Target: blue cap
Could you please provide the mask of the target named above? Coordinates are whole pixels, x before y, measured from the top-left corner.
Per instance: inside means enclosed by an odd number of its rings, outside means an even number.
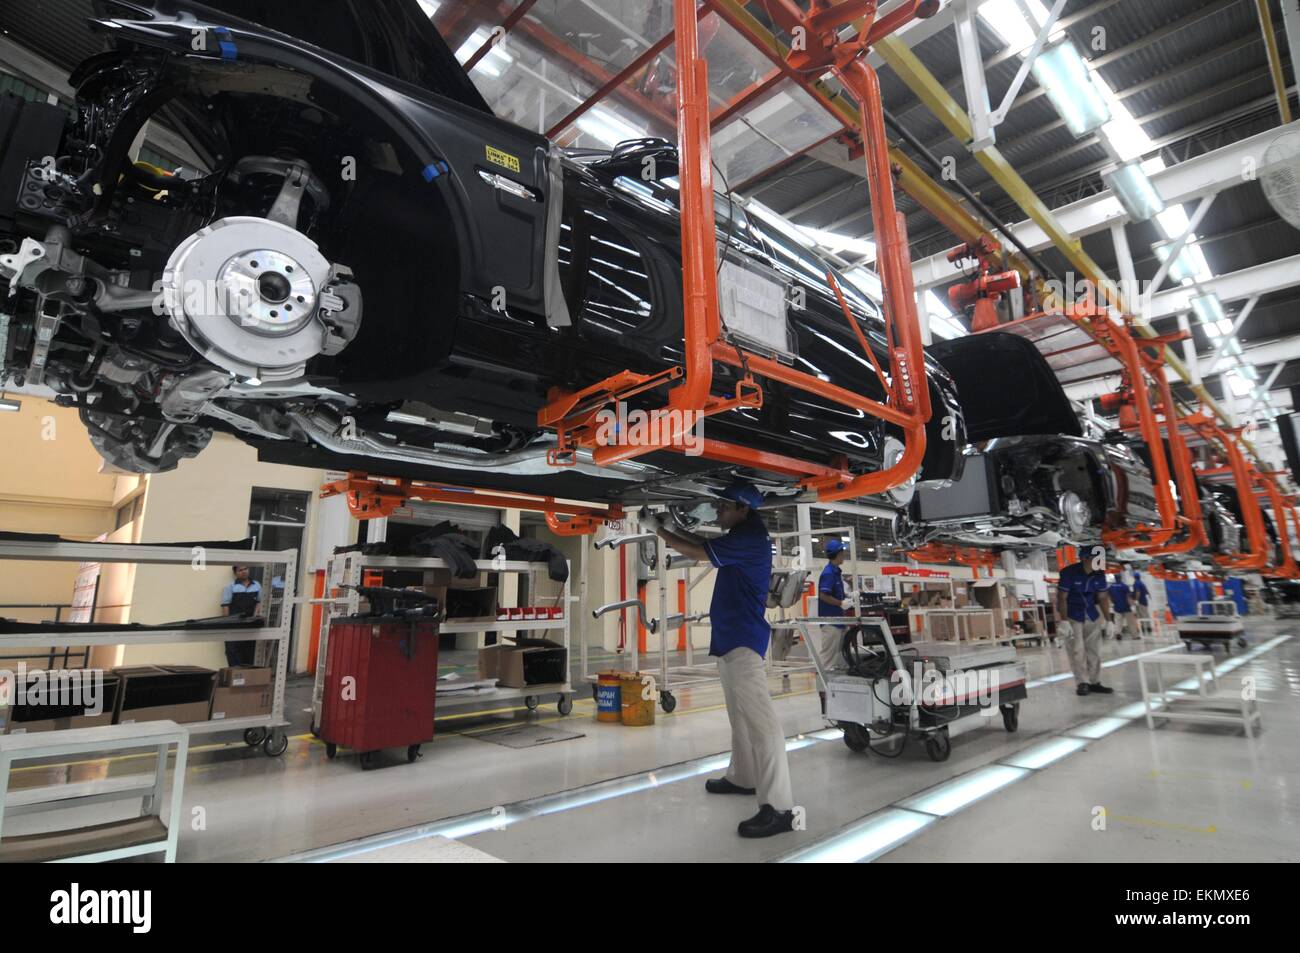
[[[753,484],[743,480],[737,480],[725,488],[716,492],[720,498],[748,506],[753,509],[760,507],[764,499],[763,495]]]
[[[831,557],[837,555],[845,550],[845,544],[839,538],[835,538],[828,541],[825,545],[825,552]]]

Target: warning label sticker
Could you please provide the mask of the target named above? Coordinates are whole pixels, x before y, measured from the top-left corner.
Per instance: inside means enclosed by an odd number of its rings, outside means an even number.
[[[513,172],[518,173],[521,171],[521,164],[519,158],[503,151],[494,148],[489,145],[485,147],[486,149],[486,157],[488,161],[501,166]]]

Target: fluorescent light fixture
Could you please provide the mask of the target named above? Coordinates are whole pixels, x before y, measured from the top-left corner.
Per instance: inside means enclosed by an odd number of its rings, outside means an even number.
[[[20,400],[6,397],[0,397],[0,412],[20,412],[22,404]]]
[[[1226,319],[1225,311],[1216,294],[1195,296],[1190,302],[1193,311],[1199,320],[1206,325],[1216,325]]]
[[[872,860],[902,844],[936,821],[936,817],[896,808],[888,808],[874,814],[821,842],[793,853],[786,858],[786,862],[807,863],[852,863]]]
[[[1102,133],[1123,161],[1133,160],[1156,150],[1156,146],[1139,123],[1133,117],[1121,100],[1117,97],[1099,72],[1089,66],[1093,81],[1106,102],[1112,117],[1102,128]]]
[[[1127,725],[1131,719],[1118,717],[1105,717],[1069,730],[1067,734],[1074,736],[1093,740],[1101,738]]]
[[[1065,40],[1041,52],[1031,67],[1036,80],[1044,89],[1074,137],[1082,137],[1098,129],[1111,119],[1110,110],[1101,92],[1093,81],[1092,73],[1071,40]]]
[[[1185,244],[1168,270],[1168,274],[1172,281],[1181,283],[1195,281],[1198,277],[1198,264],[1191,253],[1194,246],[1189,243]],[[1162,264],[1169,259],[1169,253],[1173,246],[1173,242],[1163,242],[1152,246],[1159,260]]]
[[[1227,375],[1227,381],[1234,396],[1239,397],[1245,397],[1251,394],[1254,389],[1254,383],[1240,375],[1239,369],[1235,369]]]
[[[1022,779],[1030,773],[1027,769],[1002,765],[990,765],[968,773],[920,794],[899,802],[899,806],[907,809],[940,816],[949,816],[993,793]]]
[[[1230,320],[1224,319],[1206,325],[1206,329],[1207,335],[1214,339],[1221,339],[1230,335],[1233,329],[1233,324]]]
[[[1169,206],[1156,216],[1159,225],[1168,239],[1175,240],[1185,232],[1190,224],[1190,220],[1181,204]]]
[[[427,17],[432,18],[437,12],[441,5],[440,0],[417,0],[421,9]]]
[[[1020,768],[1037,770],[1045,767],[1084,748],[1086,744],[1084,740],[1076,738],[1061,737],[1034,745],[1009,757],[999,759],[1002,764]]]
[[[1143,169],[1139,164],[1129,162],[1102,176],[1106,185],[1116,196],[1131,219],[1136,222],[1146,221],[1166,209],[1163,200]]]
[[[984,0],[978,7],[978,15],[1004,42],[1013,53],[1020,54],[1028,50],[1033,44],[1041,25],[1047,21],[1048,12],[1041,0],[1027,0],[1025,6],[1033,18],[1032,22],[1026,19],[1016,0]],[[1054,39],[1063,34],[1059,29],[1053,31],[1050,38]]]

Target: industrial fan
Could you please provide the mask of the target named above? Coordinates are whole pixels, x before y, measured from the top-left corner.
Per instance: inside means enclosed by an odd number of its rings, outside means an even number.
[[[1266,197],[1278,215],[1295,228],[1300,229],[1300,133],[1290,132],[1276,138],[1265,151],[1259,177]]]

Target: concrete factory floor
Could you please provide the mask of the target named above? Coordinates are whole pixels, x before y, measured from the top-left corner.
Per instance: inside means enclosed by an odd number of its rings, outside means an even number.
[[[289,750],[277,760],[237,743],[201,744],[190,750],[179,861],[328,860],[377,861],[754,861],[774,859],[1064,861],[1282,861],[1300,855],[1300,745],[1300,645],[1293,622],[1249,622],[1250,648],[1218,655],[1224,691],[1235,697],[1244,678],[1257,694],[1264,730],[1252,740],[1235,728],[1172,723],[1145,727],[1135,658],[1144,651],[1185,651],[1166,642],[1105,642],[1103,680],[1117,690],[1112,696],[1076,697],[1062,649],[1023,647],[1031,682],[1017,734],[1006,733],[999,717],[953,740],[950,760],[933,764],[915,743],[896,760],[851,752],[821,719],[812,675],[771,680],[787,739],[795,797],[807,829],[763,841],[737,838],[734,825],[757,809],[753,798],[707,796],[703,778],[720,774],[730,737],[720,692],[713,684],[681,689],[677,711],[642,729],[596,723],[589,690],[584,687],[569,718],[556,717],[555,705],[439,719],[437,736],[414,765],[395,751],[377,769],[363,772],[350,752],[328,762],[323,745],[305,731],[311,683],[292,682],[287,709],[295,719]],[[16,773],[14,788],[137,770],[144,762],[118,758]],[[582,736],[514,749],[484,738],[496,729],[526,725]],[[40,815],[43,828],[67,825],[57,814]],[[120,805],[104,805],[102,819],[123,815]],[[16,817],[5,834],[28,832]]]

